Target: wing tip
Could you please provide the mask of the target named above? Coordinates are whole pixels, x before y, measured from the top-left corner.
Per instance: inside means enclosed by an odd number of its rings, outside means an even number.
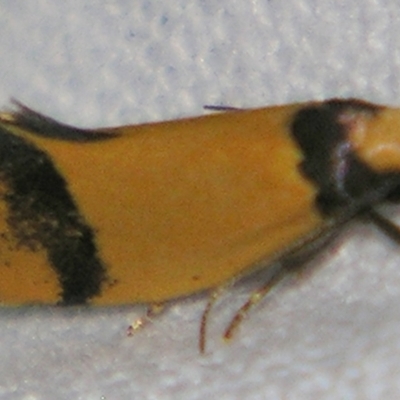
[[[115,131],[107,130],[85,129],[79,128],[59,122],[56,120],[32,109],[14,98],[11,98],[10,102],[15,108],[16,110],[0,112],[0,122],[21,128],[37,135],[45,137],[78,142],[89,142],[110,139],[120,136]]]

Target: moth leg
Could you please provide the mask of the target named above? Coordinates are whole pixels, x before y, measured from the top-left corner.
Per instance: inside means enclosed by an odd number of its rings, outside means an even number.
[[[141,317],[140,317],[133,322],[127,329],[127,336],[131,336],[135,333],[153,320],[153,318],[159,315],[164,311],[165,311],[165,303],[153,303],[147,306],[147,308],[146,313]]]
[[[291,264],[296,260],[296,251],[292,260],[288,259],[289,261],[288,265],[282,265],[268,281],[267,283],[253,292],[248,300],[237,312],[232,319],[224,334],[224,339],[228,340],[231,339],[238,327],[246,317],[250,310],[264,298],[275,285],[281,281],[291,273],[301,270],[303,262]],[[400,227],[399,227],[388,219],[383,216],[375,210],[371,209],[364,213],[363,217],[374,224],[383,232],[398,244],[400,244]],[[327,235],[321,235],[321,240],[314,248],[319,248],[321,244],[324,245],[329,234]],[[299,257],[304,259],[302,260],[309,258],[307,253],[312,248],[313,242],[311,241],[306,247],[305,257]]]
[[[400,228],[390,220],[384,217],[379,213],[375,210],[371,209],[366,212],[365,217],[374,224],[384,233],[394,241],[400,245]]]
[[[207,327],[210,313],[214,305],[221,295],[225,290],[228,285],[229,284],[225,284],[218,287],[210,292],[206,306],[202,314],[200,323],[199,336],[199,350],[201,354],[204,354],[206,349],[206,345]]]
[[[232,319],[224,333],[223,338],[226,340],[230,340],[240,325],[247,316],[250,310],[256,305],[269,293],[271,289],[290,274],[290,273],[286,268],[282,267],[275,272],[265,284],[254,291],[249,298],[243,305],[236,313]]]
[[[223,336],[225,340],[231,339],[241,323],[247,316],[250,310],[256,305],[269,293],[272,288],[290,275],[297,274],[309,268],[308,262],[316,255],[318,251],[324,247],[333,239],[337,232],[336,228],[346,223],[350,219],[345,215],[339,219],[335,219],[329,222],[321,229],[298,243],[285,254],[278,258],[272,268],[272,272],[268,280],[264,285],[257,289],[252,293],[247,301],[236,313],[225,331]]]

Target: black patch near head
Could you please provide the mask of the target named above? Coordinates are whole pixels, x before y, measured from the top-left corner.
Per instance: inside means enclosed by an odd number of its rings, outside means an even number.
[[[43,152],[32,144],[0,127],[0,181],[5,185],[5,191],[1,195],[8,208],[7,224],[18,245],[34,250],[43,247],[47,252],[49,262],[56,272],[62,288],[61,298],[63,304],[76,304],[83,303],[92,297],[99,294],[101,289],[101,283],[105,280],[106,270],[97,254],[93,231],[86,223],[80,214],[63,178],[56,170],[50,158]]]
[[[45,116],[14,100],[13,103],[18,107],[18,111],[11,114],[12,118],[11,124],[27,130],[40,136],[68,141],[83,142],[90,142],[111,139],[118,137],[119,135],[113,132],[85,129],[78,128],[61,123],[51,118]]]
[[[301,148],[304,155],[304,159],[300,166],[305,176],[317,184],[319,191],[317,199],[317,205],[324,214],[331,214],[341,207],[350,205],[355,201],[365,207],[370,206],[372,201],[377,201],[386,198],[394,189],[400,185],[400,174],[379,174],[373,171],[357,157],[347,137],[347,127],[340,119],[344,112],[351,111],[357,113],[366,113],[372,116],[379,112],[380,108],[371,104],[356,100],[340,100],[334,99],[301,109],[294,117],[291,131],[293,136]]]

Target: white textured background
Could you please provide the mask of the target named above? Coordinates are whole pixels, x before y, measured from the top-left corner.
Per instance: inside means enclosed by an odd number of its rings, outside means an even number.
[[[377,102],[400,105],[400,5],[399,0],[230,0],[102,1],[0,0],[0,108],[6,108],[11,97],[64,122],[90,127],[125,124],[203,114],[203,104],[220,104],[249,107],[332,97],[358,97]],[[286,399],[400,399],[400,249],[369,226],[354,225],[314,262],[321,267],[312,275],[280,288],[252,314],[231,345],[224,345],[219,338],[223,327],[248,293],[244,284],[230,291],[214,311],[210,330],[208,355],[200,356],[197,350],[197,330],[204,297],[177,303],[145,330],[131,339],[124,334],[128,324],[143,311],[140,307],[104,310],[60,308],[0,310],[0,399],[42,399]]]

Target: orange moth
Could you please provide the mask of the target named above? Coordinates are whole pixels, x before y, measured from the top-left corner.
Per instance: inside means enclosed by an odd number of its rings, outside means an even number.
[[[236,315],[226,333],[228,338],[249,308],[258,301],[282,278],[301,268],[300,260],[328,241],[334,232],[355,217],[368,218],[385,232],[398,240],[400,236],[396,227],[377,212],[374,207],[383,202],[398,199],[400,192],[400,110],[379,106],[353,99],[333,100],[246,110],[231,110],[202,117],[105,129],[85,130],[61,124],[18,103],[16,112],[0,114],[0,301],[6,305],[46,303],[110,305],[141,303],[155,305],[203,291],[215,293],[218,288],[251,272],[267,261],[272,271],[270,277]],[[213,301],[212,297],[203,315],[200,348],[204,350],[205,322]]]

